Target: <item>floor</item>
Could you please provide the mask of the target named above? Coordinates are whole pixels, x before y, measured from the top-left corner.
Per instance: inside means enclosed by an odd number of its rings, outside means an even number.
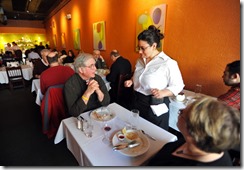
[[[41,127],[41,117],[40,108],[35,102],[35,94],[31,92],[31,82],[27,82],[27,87],[25,88],[16,89],[12,92],[9,90],[7,85],[0,84],[0,166],[8,167],[17,166],[78,166],[78,163],[66,146],[66,141],[64,140],[60,143],[56,145],[54,144],[53,139],[48,139],[42,132]]]

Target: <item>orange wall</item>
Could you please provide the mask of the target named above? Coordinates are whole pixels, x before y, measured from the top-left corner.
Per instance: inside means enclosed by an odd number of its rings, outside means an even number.
[[[54,33],[57,37],[57,50],[62,49],[61,40],[61,33],[65,33],[66,49],[73,49],[73,30],[79,28],[81,32],[80,36],[81,42],[81,50],[92,53],[93,49],[93,44],[92,23],[100,21],[106,21],[106,50],[101,52],[110,66],[111,64],[109,54],[112,49],[118,49],[123,56],[129,59],[134,67],[138,55],[135,51],[136,35],[135,31],[136,25],[136,21],[138,13],[144,10],[159,4],[166,3],[167,7],[164,47],[164,52],[177,61],[180,67],[186,87],[186,89],[193,90],[196,83],[203,84],[203,93],[214,96],[217,96],[225,92],[229,88],[224,85],[221,77],[226,64],[234,60],[240,59],[240,1],[238,0],[181,0],[94,0],[72,0],[45,23],[46,27],[47,36],[53,48],[52,38]],[[69,13],[72,15],[72,20],[67,20],[64,16]],[[51,28],[51,24],[56,26]]]

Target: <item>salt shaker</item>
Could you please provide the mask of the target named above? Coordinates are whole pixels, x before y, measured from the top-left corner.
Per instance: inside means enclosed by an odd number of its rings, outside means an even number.
[[[77,117],[77,128],[81,130],[83,130],[83,126],[82,125],[83,123],[80,117]]]

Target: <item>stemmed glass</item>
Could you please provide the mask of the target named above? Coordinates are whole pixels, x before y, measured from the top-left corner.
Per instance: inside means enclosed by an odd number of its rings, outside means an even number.
[[[102,116],[103,124],[102,128],[104,132],[104,136],[102,140],[103,142],[104,143],[108,145],[111,143],[110,138],[109,140],[108,132],[112,129],[111,124],[107,118],[110,114],[110,112],[108,108],[107,107],[103,107],[101,108]]]

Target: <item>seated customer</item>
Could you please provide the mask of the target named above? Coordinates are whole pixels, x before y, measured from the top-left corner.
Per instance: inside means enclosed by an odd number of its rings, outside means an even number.
[[[110,73],[106,76],[106,80],[110,82],[111,89],[109,91],[110,96],[111,100],[111,104],[113,102],[117,102],[118,85],[119,81],[120,74],[131,74],[131,64],[129,60],[121,56],[117,50],[113,50],[112,52],[111,50],[110,56],[113,61],[113,63],[110,68]]]
[[[35,60],[37,61],[33,63],[34,67],[33,70],[33,74],[34,78],[39,79],[42,72],[49,68],[49,65],[47,60],[47,56],[50,52],[50,50],[48,49],[44,49],[40,52],[42,59],[40,60]]]
[[[66,110],[63,94],[63,87],[65,82],[74,74],[74,70],[72,68],[60,65],[59,66],[58,58],[58,54],[54,52],[50,52],[47,57],[48,63],[49,61],[50,68],[49,68],[41,73],[40,80],[40,85],[41,91],[44,96],[41,105],[42,120],[43,126],[43,133],[47,135],[49,139],[55,135],[60,123],[62,119],[68,117]]]
[[[92,55],[87,53],[79,53],[79,54],[75,60],[74,65],[76,72],[65,84],[64,89],[64,95],[66,104],[68,108],[68,113],[73,116],[78,116],[82,113],[89,110],[97,108],[101,106],[105,106],[109,104],[110,100],[110,98],[105,84],[101,77],[95,74],[96,70],[95,61]]]
[[[222,101],[228,105],[236,108],[240,110],[240,78],[241,80],[240,71],[240,60],[238,60],[228,64],[227,65],[224,72],[224,73],[222,77],[225,85],[232,87],[226,93],[219,96],[218,99],[218,100]]]
[[[96,68],[99,69],[106,69],[107,67],[104,59],[101,55],[99,50],[94,50],[93,52],[93,56],[95,60],[96,64]]]
[[[58,58],[58,54],[54,52],[50,52],[47,57],[48,62],[50,66],[50,68],[49,68],[43,72],[42,73],[40,77],[40,85],[42,94],[45,94],[46,90],[47,92],[48,87],[59,84],[63,84],[74,74],[74,70],[72,68],[60,65],[59,66]]]
[[[229,155],[227,150],[234,147],[240,143],[240,112],[236,109],[232,107],[226,105],[214,99],[206,97],[202,97],[204,98],[199,99],[188,105],[186,109],[179,111],[178,121],[177,125],[182,134],[184,138],[180,138],[180,139],[174,142],[167,143],[150,161],[148,165],[153,166],[232,166],[232,162]]]

